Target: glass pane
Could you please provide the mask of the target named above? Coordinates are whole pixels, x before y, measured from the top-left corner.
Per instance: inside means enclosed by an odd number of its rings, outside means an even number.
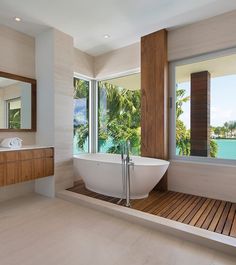
[[[74,78],[74,110],[73,125],[74,129],[73,148],[73,153],[76,154],[89,152],[89,89],[90,83],[89,81],[77,78]]]
[[[191,85],[190,78],[191,74],[206,71],[210,72],[210,87],[209,92],[208,107],[210,107],[209,119],[210,121],[208,125],[210,152],[209,156],[213,158],[232,159],[236,159],[236,106],[235,102],[236,94],[236,54],[230,55],[185,65],[177,66],[175,70],[176,78],[176,155],[189,156],[191,151],[191,126],[190,122],[191,116]]]
[[[131,153],[134,155],[140,155],[141,131],[141,122],[140,124],[141,109],[140,74],[136,74],[119,78],[98,82],[98,98],[99,102],[98,111],[98,151],[104,153],[120,153],[120,143],[126,140],[130,140],[131,146]]]
[[[212,142],[213,138],[217,149],[216,157],[226,159],[236,159],[236,106],[235,102],[236,96],[236,89],[235,91],[236,83],[236,75],[225,75],[223,76],[215,77],[211,79],[211,134]]]
[[[176,155],[183,155],[187,156],[190,155],[190,82],[179,82],[181,83],[177,83],[176,88]]]

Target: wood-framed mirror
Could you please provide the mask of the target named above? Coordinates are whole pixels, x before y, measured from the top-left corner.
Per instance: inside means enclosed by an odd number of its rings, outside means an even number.
[[[0,71],[0,132],[32,132],[36,131],[36,80],[29,78],[13,74]]]

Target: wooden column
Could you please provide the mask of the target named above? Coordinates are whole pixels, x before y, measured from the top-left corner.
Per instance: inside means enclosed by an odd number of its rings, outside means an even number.
[[[142,95],[141,104],[142,102],[141,111],[141,155],[143,156],[164,159],[168,159],[168,83],[167,85],[168,77],[167,44],[167,34],[166,30],[160,30],[160,31],[150,34],[141,38],[141,89]],[[161,190],[167,190],[167,176],[166,174],[159,183],[157,188]]]
[[[202,72],[192,73],[191,76],[191,156],[204,156],[206,157],[210,155],[210,74],[207,70]]]

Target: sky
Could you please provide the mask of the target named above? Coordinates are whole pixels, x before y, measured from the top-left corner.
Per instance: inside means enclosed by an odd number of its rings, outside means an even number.
[[[210,122],[211,126],[222,126],[227,121],[236,120],[236,75],[229,75],[227,76],[211,78],[211,103]],[[184,113],[179,117],[185,124],[188,129],[190,128],[190,102],[183,104],[183,109]],[[178,84],[178,88],[185,89],[186,91],[186,96],[190,95],[190,82],[186,82]]]

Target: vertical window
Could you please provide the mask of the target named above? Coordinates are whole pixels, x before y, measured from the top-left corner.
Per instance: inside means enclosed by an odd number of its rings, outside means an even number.
[[[120,145],[122,141],[130,140],[131,146],[131,151],[133,155],[140,155],[141,129],[141,123],[140,119],[141,111],[140,74],[135,74],[127,76],[98,82],[98,151],[104,153],[120,153]]]
[[[183,156],[206,156],[214,158],[229,159],[236,159],[236,106],[235,102],[236,94],[236,53],[231,55],[223,56],[217,58],[204,60],[196,60],[196,62],[177,66],[175,67],[176,101],[176,109],[175,113],[176,125],[176,131],[175,135],[176,141],[176,155]]]
[[[17,99],[13,99],[7,100],[7,128],[12,129],[20,129],[21,127],[21,98],[15,98]]]
[[[90,81],[81,79],[76,77],[74,79],[74,108],[73,127],[74,131],[73,144],[73,153],[76,154],[89,152],[89,95]]]

